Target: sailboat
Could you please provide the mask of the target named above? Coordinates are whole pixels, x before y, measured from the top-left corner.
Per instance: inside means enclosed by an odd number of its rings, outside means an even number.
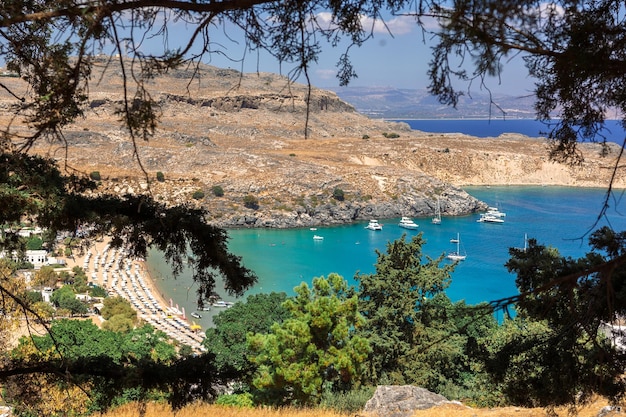
[[[461,254],[460,249],[460,235],[458,232],[457,235],[456,239],[451,239],[450,242],[452,243],[456,243],[456,251],[450,252],[448,253],[446,257],[451,260],[456,261],[462,261],[466,259],[466,255],[465,253]]]
[[[438,196],[437,201],[437,203],[435,217],[432,218],[432,223],[435,224],[441,224],[441,216],[440,201]]]

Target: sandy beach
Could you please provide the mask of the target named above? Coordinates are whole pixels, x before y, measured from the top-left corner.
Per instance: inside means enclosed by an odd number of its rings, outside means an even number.
[[[110,248],[108,240],[97,241],[82,255],[64,259],[69,270],[76,266],[83,268],[90,282],[105,288],[110,296],[120,296],[128,300],[137,311],[140,319],[167,333],[170,337],[190,346],[197,351],[203,351],[201,343],[205,335],[197,328],[193,328],[183,313],[172,306],[164,298],[151,277],[143,259],[135,259],[128,257],[124,250]]]

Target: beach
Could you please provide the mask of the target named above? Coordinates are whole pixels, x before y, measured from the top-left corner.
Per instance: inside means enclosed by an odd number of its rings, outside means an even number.
[[[195,323],[189,322],[184,310],[180,310],[165,299],[154,283],[153,279],[150,275],[143,259],[133,259],[122,249],[112,249],[107,240],[95,241],[83,255],[65,258],[67,266],[70,270],[76,266],[82,267],[90,282],[104,288],[110,296],[119,296],[127,299],[137,311],[139,318],[181,343],[191,346],[194,351],[203,351],[202,342],[204,334]]]

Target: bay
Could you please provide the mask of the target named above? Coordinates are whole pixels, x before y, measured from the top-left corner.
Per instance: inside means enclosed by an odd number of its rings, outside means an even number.
[[[556,247],[563,256],[582,257],[589,249],[587,242],[589,231],[607,223],[617,230],[626,230],[626,218],[620,213],[621,191],[617,191],[606,216],[598,219],[607,190],[599,188],[547,187],[510,187],[466,187],[470,194],[506,213],[505,223],[501,224],[478,223],[479,214],[456,217],[443,217],[441,225],[433,225],[430,218],[415,218],[419,230],[411,231],[398,227],[398,219],[380,219],[384,230],[376,232],[365,229],[367,222],[329,227],[290,229],[243,229],[229,230],[229,249],[242,258],[243,264],[257,273],[260,281],[245,295],[283,291],[290,295],[294,295],[293,288],[303,282],[311,283],[313,278],[337,272],[355,286],[354,274],[359,273],[372,273],[377,259],[376,250],[384,252],[388,243],[406,234],[408,240],[414,233],[422,233],[426,243],[423,249],[424,254],[433,258],[456,248],[450,241],[459,233],[462,247],[468,258],[456,266],[447,294],[453,301],[464,300],[469,304],[500,299],[516,294],[515,277],[503,267],[509,257],[508,247],[523,247],[525,236],[537,239],[540,244]],[[195,309],[195,292],[190,273],[186,272],[175,281],[170,278],[171,272],[158,253],[152,253],[146,261],[157,286],[163,294],[190,312]],[[212,325],[212,316],[220,312],[218,307],[204,313],[199,323],[206,327]],[[221,291],[224,300],[235,300]],[[314,234],[324,237],[321,241],[312,239]]]

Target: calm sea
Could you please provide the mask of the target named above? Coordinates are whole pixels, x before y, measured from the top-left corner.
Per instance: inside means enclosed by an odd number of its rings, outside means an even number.
[[[412,129],[428,132],[439,133],[462,133],[473,136],[480,137],[496,137],[504,133],[517,133],[532,137],[547,137],[548,132],[555,126],[534,120],[524,119],[507,119],[495,118],[490,120],[482,119],[468,119],[460,120],[438,119],[420,120],[416,119],[412,120],[394,120],[408,123]],[[614,142],[621,144],[624,142],[625,133],[618,120],[607,120],[605,124],[605,129],[602,133],[606,136],[607,141]]]
[[[376,232],[365,229],[366,223],[357,223],[343,226],[321,227],[314,231],[307,228],[282,230],[266,229],[247,229],[229,230],[229,248],[235,254],[241,256],[244,264],[257,273],[260,282],[246,294],[280,291],[293,295],[293,288],[303,282],[311,283],[312,278],[337,272],[353,284],[355,273],[372,273],[377,258],[376,250],[385,252],[387,243],[405,234],[409,238],[416,233],[422,233],[427,243],[423,249],[424,254],[433,258],[456,248],[449,240],[460,234],[461,250],[466,252],[468,258],[458,265],[452,276],[452,283],[447,292],[452,300],[464,300],[469,304],[500,299],[516,294],[515,277],[507,272],[504,265],[508,258],[508,247],[524,247],[525,236],[536,239],[542,244],[557,247],[563,256],[580,257],[588,251],[588,231],[608,223],[617,230],[626,230],[625,208],[620,190],[611,199],[607,217],[598,220],[606,190],[559,187],[472,187],[466,189],[470,194],[507,214],[503,224],[477,223],[478,215],[443,218],[441,225],[433,225],[430,218],[415,218],[420,227],[415,232],[397,227],[398,219],[380,219],[384,230]],[[493,121],[478,120],[432,121],[408,120],[414,129],[438,132],[461,132],[480,137],[497,136],[501,133],[513,131],[530,136],[541,136],[532,133],[533,129],[539,129],[538,122],[526,121],[514,130],[511,126],[518,125],[519,120]],[[171,271],[159,254],[154,252],[147,258],[147,264],[162,294],[190,312],[195,310],[196,292],[189,273],[185,273],[176,280],[171,279]],[[212,325],[212,316],[220,312],[220,308],[213,308],[198,321],[205,327]],[[222,291],[219,284],[217,289],[225,300],[235,300]],[[314,233],[325,238],[321,241],[313,240]],[[490,129],[499,126],[499,134]]]

